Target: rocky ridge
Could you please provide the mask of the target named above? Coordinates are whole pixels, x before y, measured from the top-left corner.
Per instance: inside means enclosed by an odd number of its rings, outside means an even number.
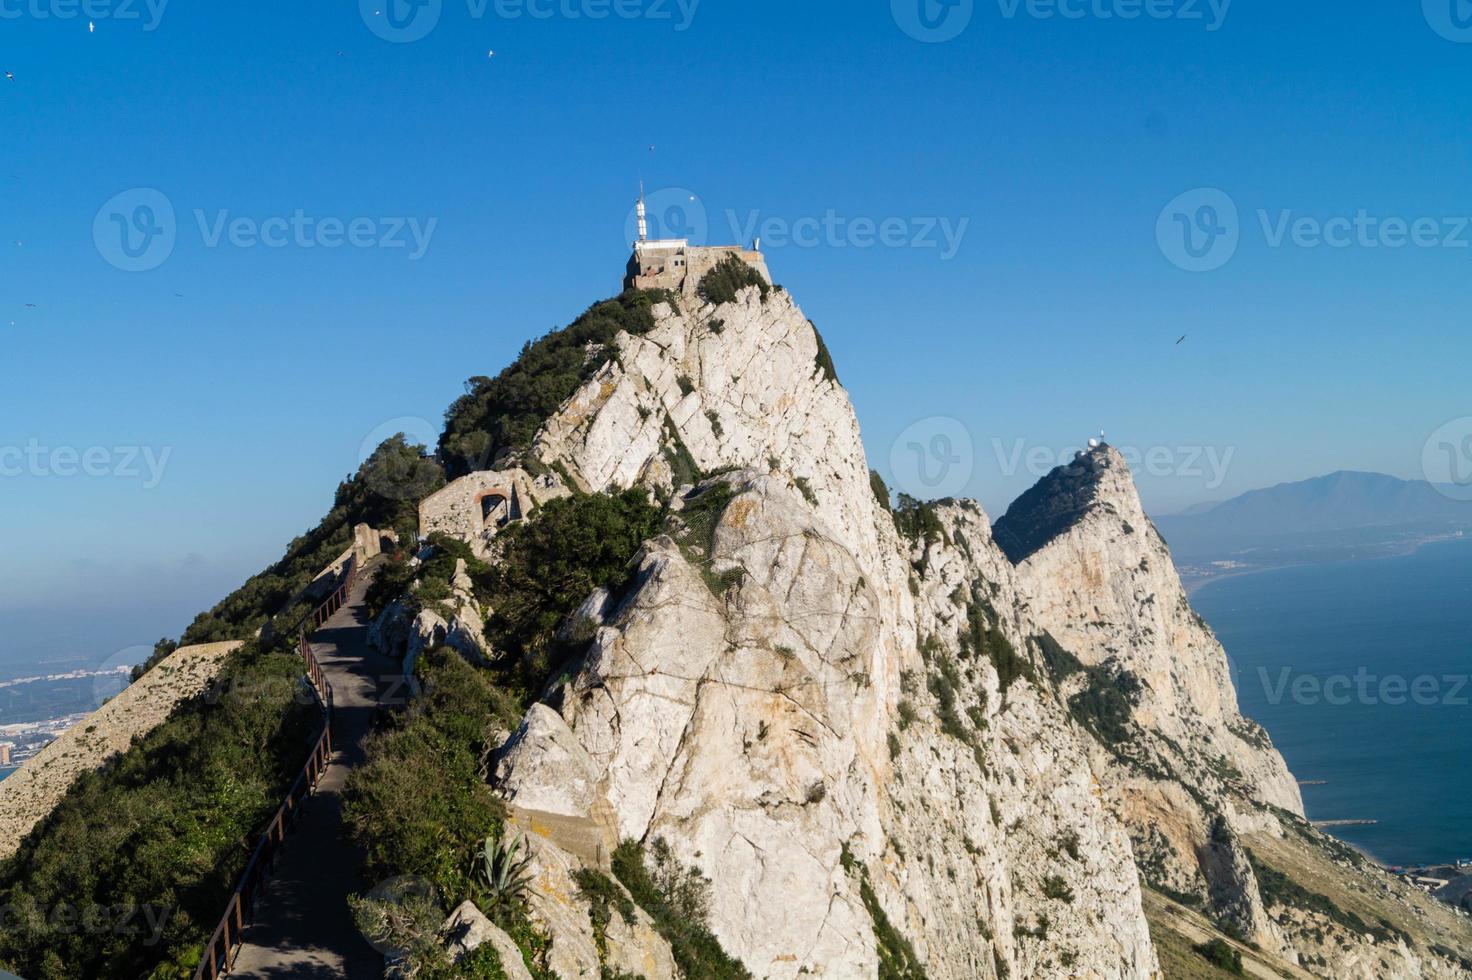
[[[1202,909],[1235,942],[1249,941],[1290,967],[1308,951],[1266,906],[1244,836],[1281,840],[1303,812],[1296,785],[1263,730],[1239,714],[1224,652],[1187,603],[1165,546],[1144,515],[1123,459],[1104,446],[1047,478],[996,525],[972,502],[944,502],[897,515],[873,488],[854,413],[812,326],[784,290],[749,288],[717,307],[686,295],[654,306],[654,329],[588,353],[600,367],[542,428],[518,465],[581,493],[643,486],[671,502],[668,532],[645,544],[634,585],[618,602],[595,594],[579,610],[594,635],[581,666],[547,692],[496,756],[494,782],[537,845],[532,911],[551,939],[548,957],[563,977],[598,976],[614,954],[632,975],[663,978],[674,971],[656,934],[595,942],[587,906],[567,884],[578,867],[604,867],[618,841],[660,842],[711,882],[710,929],[756,977],[875,977],[885,963],[912,962],[931,978],[1160,976],[1140,879]],[[479,622],[468,591],[457,589],[455,616],[409,626],[402,646],[447,644],[457,621]],[[1442,959],[1403,950],[1404,975],[1447,975]],[[463,536],[494,557],[493,537],[473,526]],[[465,653],[495,658],[477,627]]]

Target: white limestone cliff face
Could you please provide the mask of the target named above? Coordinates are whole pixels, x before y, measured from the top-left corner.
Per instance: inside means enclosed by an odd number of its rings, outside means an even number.
[[[621,336],[595,376],[541,430],[531,455],[591,492],[643,485],[668,493],[690,468],[727,472],[690,494],[668,535],[646,545],[635,586],[616,609],[605,610],[585,664],[555,699],[566,728],[533,718],[503,756],[500,771],[507,796],[535,803],[520,815],[552,841],[581,821],[605,825],[606,839],[662,840],[712,882],[712,932],[759,977],[873,977],[878,970],[876,915],[907,941],[934,980],[1007,976],[1151,977],[1158,973],[1125,829],[1107,810],[1089,767],[1083,733],[1067,719],[1042,674],[1012,680],[1004,697],[998,667],[981,651],[962,651],[963,626],[980,595],[997,611],[991,629],[1027,658],[1027,632],[1016,616],[1010,564],[992,543],[980,509],[947,509],[948,541],[930,543],[924,573],[913,571],[917,546],[900,536],[873,493],[856,420],[845,392],[820,365],[818,336],[786,293],[750,288],[721,308],[655,306],[656,329],[640,337]],[[952,673],[952,721],[943,732],[931,677]],[[597,779],[591,795],[582,790],[587,762],[568,745],[567,733],[581,745]],[[537,771],[576,773],[578,779],[537,778]]]
[[[1190,605],[1165,543],[1145,514],[1126,463],[1116,450],[1105,446],[1085,454],[1065,468],[1077,475],[1054,473],[1030,493],[1050,497],[1067,496],[1067,529],[1045,541],[1012,544],[1005,539],[1024,518],[1000,520],[996,532],[1009,550],[1025,549],[1016,573],[1026,615],[1087,665],[1099,665],[1113,658],[1146,684],[1136,718],[1142,725],[1176,741],[1190,761],[1219,759],[1241,775],[1231,777],[1249,797],[1303,815],[1299,786],[1261,728],[1240,714],[1225,650]],[[1030,502],[1026,495],[1011,510],[1026,510]],[[1031,529],[1017,528],[1024,537]]]
[[[1268,949],[1284,949],[1284,939],[1264,908],[1240,835],[1278,824],[1264,807],[1271,806],[1302,816],[1302,804],[1296,782],[1262,728],[1240,715],[1225,651],[1189,603],[1165,544],[1144,512],[1127,466],[1116,451],[1104,445],[1055,470],[1013,504],[994,531],[1015,563],[1021,615],[1084,665],[1137,689],[1129,735],[1099,744],[1091,754],[1094,770],[1107,789],[1112,808],[1130,829],[1138,862],[1149,882],[1169,893],[1195,895],[1215,918]],[[1079,694],[1083,680],[1060,679],[1064,700]]]
[[[1123,460],[1106,447],[1041,482],[995,527],[973,502],[937,504],[902,533],[872,489],[857,422],[812,326],[784,291],[751,287],[717,309],[684,292],[676,305],[656,304],[653,330],[588,352],[597,370],[543,427],[513,473],[540,473],[525,499],[644,486],[672,505],[664,533],[644,545],[629,589],[589,595],[559,635],[593,637],[580,668],[550,688],[495,757],[494,781],[538,853],[531,911],[550,939],[548,958],[565,977],[596,977],[606,965],[656,980],[674,975],[668,947],[646,926],[597,933],[572,878],[580,867],[605,869],[618,841],[666,842],[677,860],[711,880],[711,931],[756,977],[875,977],[881,957],[914,957],[931,979],[1160,976],[1142,899],[1142,878],[1167,895],[1186,896],[1220,928],[1247,938],[1276,963],[1399,964],[1389,975],[1439,975],[1440,964],[1379,944],[1365,955],[1333,953],[1285,910],[1265,908],[1248,852],[1292,842],[1283,822],[1303,812],[1296,784],[1262,729],[1240,715],[1224,651],[1188,603],[1164,543],[1146,518]],[[505,474],[478,474],[443,490],[437,500],[469,522],[463,534],[494,561],[494,531],[479,524],[485,487],[507,483]]]

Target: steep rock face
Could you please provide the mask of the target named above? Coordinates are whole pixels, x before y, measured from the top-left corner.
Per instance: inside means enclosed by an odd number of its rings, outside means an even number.
[[[1095,666],[1113,659],[1145,684],[1136,716],[1143,726],[1178,742],[1182,760],[1193,767],[1225,774],[1248,797],[1302,815],[1302,802],[1295,780],[1261,728],[1240,715],[1225,652],[1208,627],[1191,608],[1165,544],[1144,513],[1127,466],[1116,450],[1104,445],[1055,470],[1014,504],[998,523],[994,533],[1015,562],[1026,615],[1086,665]]]
[[[1194,895],[1226,927],[1271,949],[1283,946],[1283,938],[1268,915],[1239,835],[1277,822],[1264,810],[1268,805],[1302,816],[1298,786],[1264,731],[1240,714],[1225,652],[1189,603],[1165,544],[1144,513],[1127,466],[1115,450],[1103,445],[1058,468],[1015,502],[994,530],[1015,565],[1022,614],[1056,645],[1084,669],[1083,681],[1063,679],[1064,697],[1074,703],[1100,697],[1099,685],[1130,693],[1131,720],[1095,727],[1100,747],[1093,754],[1094,767],[1134,840],[1136,858],[1148,881],[1170,894]]]
[[[853,408],[824,363],[817,334],[785,292],[747,288],[734,303],[683,311],[658,304],[655,329],[640,337],[621,336],[594,377],[543,427],[531,452],[538,462],[592,492],[642,484],[663,493],[690,487],[668,535],[647,544],[634,588],[598,631],[582,670],[550,697],[600,775],[591,817],[611,822],[618,838],[667,841],[677,857],[713,881],[711,929],[759,977],[874,976],[881,954],[908,943],[932,978],[1049,976],[1148,977],[1157,969],[1127,836],[1105,807],[1089,769],[1082,731],[1068,721],[1040,671],[1013,679],[1014,665],[965,646],[973,614],[1028,665],[1027,634],[1016,617],[1009,562],[990,540],[985,516],[973,507],[948,509],[946,541],[903,540],[873,494]],[[514,767],[536,769],[539,743],[566,760],[560,739],[526,739]]]

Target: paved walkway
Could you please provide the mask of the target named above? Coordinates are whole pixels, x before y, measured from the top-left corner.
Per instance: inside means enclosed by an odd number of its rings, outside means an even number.
[[[373,575],[371,566],[359,577],[348,601],[312,638],[312,648],[333,689],[335,704],[334,757],[286,842],[259,903],[257,921],[247,929],[231,979],[276,980],[280,978],[378,980],[383,976],[383,959],[362,938],[353,924],[346,897],[366,889],[359,877],[363,854],[344,838],[342,795],[349,771],[364,760],[363,741],[381,697],[392,692],[390,679],[400,674],[398,663],[370,649],[366,641],[368,621],[362,602]]]

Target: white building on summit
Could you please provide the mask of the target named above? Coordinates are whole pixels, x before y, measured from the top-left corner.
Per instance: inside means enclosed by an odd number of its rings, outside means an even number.
[[[741,246],[721,246],[709,247],[692,245],[688,239],[649,239],[646,204],[642,190],[636,206],[639,239],[634,242],[624,281],[624,288],[647,289],[664,288],[693,296],[703,276],[726,258],[734,257],[757,269],[768,283],[772,282],[758,242],[749,249]]]

